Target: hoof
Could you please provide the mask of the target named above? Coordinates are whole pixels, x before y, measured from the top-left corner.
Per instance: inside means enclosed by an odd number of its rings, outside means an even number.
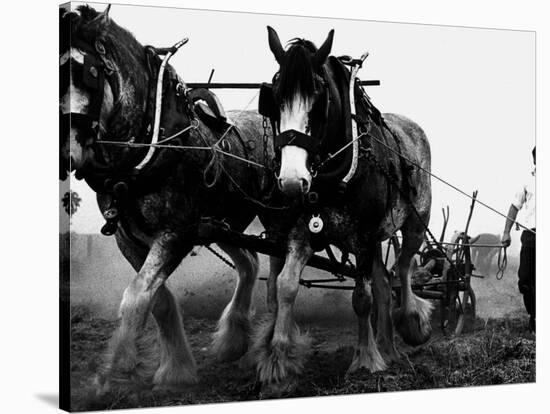
[[[389,362],[390,363],[398,362],[402,359],[402,355],[401,354],[396,348],[393,344],[387,346],[379,345],[380,352],[383,357],[384,360]]]
[[[393,313],[393,319],[395,327],[403,339],[407,344],[415,346],[423,344],[430,338],[431,332],[431,328],[430,317],[433,306],[431,302],[415,296],[412,305],[408,308],[403,307],[396,309]]]
[[[247,317],[231,318],[220,320],[217,331],[213,334],[212,352],[220,362],[228,362],[235,361],[245,355],[249,347],[250,329],[249,321]]]
[[[158,366],[158,359],[155,354],[154,339],[154,335],[149,332],[142,334],[135,342],[121,334],[121,331],[116,331],[111,340],[94,382],[94,388],[101,393],[111,392],[114,389],[129,389],[146,387],[150,387],[153,375]]]
[[[171,390],[176,389],[181,389],[186,386],[198,383],[198,378],[196,370],[196,367],[188,367],[182,366],[178,367],[174,364],[167,364],[160,367],[155,373],[153,379],[153,384],[155,389],[167,389]]]
[[[307,358],[307,354],[310,348],[311,341],[307,334],[301,333],[296,326],[290,337],[288,342],[270,342],[266,339],[271,336],[264,337],[262,341],[256,342],[251,352],[256,364],[256,369],[259,381],[263,384],[279,384],[286,383],[288,379],[300,375]]]
[[[421,316],[415,312],[405,312],[403,308],[399,308],[394,313],[393,317],[395,326],[400,335],[407,344],[414,346],[420,345],[426,343],[430,337],[431,333],[431,325],[429,321],[422,320]]]
[[[288,397],[293,395],[297,388],[297,381],[293,379],[286,379],[285,381],[273,383],[267,383],[263,384],[259,396],[260,399],[274,399]]]
[[[385,370],[388,367],[382,356],[377,349],[369,349],[366,347],[357,347],[355,351],[351,364],[347,371],[348,375],[360,370],[364,369],[371,373]]]
[[[254,355],[250,352],[248,352],[240,358],[237,362],[238,369],[242,371],[249,371],[254,369],[256,364],[255,362]]]
[[[105,375],[101,374],[97,374],[94,379],[92,383],[93,390],[95,391],[95,396],[97,397],[101,397],[107,394],[111,391],[112,387],[110,382],[106,377]]]

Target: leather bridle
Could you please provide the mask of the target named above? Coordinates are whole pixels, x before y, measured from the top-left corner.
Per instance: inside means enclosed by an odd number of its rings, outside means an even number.
[[[93,47],[86,42],[78,39],[72,39],[71,47],[77,48],[83,52],[83,67],[81,81],[83,86],[87,89],[90,94],[90,103],[88,107],[87,113],[71,112],[62,115],[62,122],[68,125],[77,125],[79,129],[85,132],[82,136],[87,138],[79,142],[83,147],[94,143],[89,142],[90,137],[93,137],[93,141],[97,140],[102,106],[103,106],[105,81],[108,82],[114,97],[115,107],[119,99],[119,92],[120,88],[116,74],[116,67],[106,56],[106,51],[104,45],[100,40],[96,40]],[[69,77],[73,74],[67,74]]]
[[[274,133],[273,142],[275,158],[275,165],[280,165],[281,150],[284,146],[291,145],[302,148],[307,151],[309,157],[308,168],[313,177],[317,174],[316,167],[320,159],[322,145],[326,138],[328,122],[331,93],[326,70],[323,66],[323,75],[316,74],[316,82],[322,86],[322,90],[313,105],[311,110],[308,114],[308,124],[306,128],[306,133],[292,129],[280,132],[280,102],[276,97],[274,90],[274,86],[277,81],[278,74],[275,75],[271,84],[264,83],[261,87],[259,102],[259,110],[260,114],[270,119]],[[320,111],[321,100],[324,103],[321,124],[314,129],[318,132],[314,134],[311,126],[314,115]]]
[[[117,142],[120,142],[122,150],[133,153],[115,163],[100,136],[99,126],[104,97],[105,82],[108,82],[113,94],[114,106],[113,112],[120,106],[120,87],[116,67],[113,62],[109,60],[102,41],[96,40],[93,47],[86,42],[78,39],[74,39],[71,46],[85,52],[81,82],[90,94],[90,104],[86,114],[71,112],[63,115],[61,121],[64,126],[77,125],[85,138],[79,142],[82,146],[94,148],[94,158],[91,162],[94,174],[136,175],[141,172],[134,167],[145,165],[143,151],[128,148],[124,148],[124,143],[131,142],[149,143],[154,132],[155,111],[157,102],[155,102],[155,92],[157,88],[155,72],[160,70],[156,64],[160,67],[160,62],[151,63],[150,59],[158,57],[157,51],[164,53],[170,51],[174,53],[173,48],[159,49],[145,45],[147,58],[149,62],[146,69],[149,73],[149,81],[146,100],[146,105],[138,136],[115,137]],[[185,107],[185,112],[192,118],[191,105],[184,82],[177,78],[175,93]],[[144,157],[150,158],[149,151]],[[173,78],[167,81],[172,82]]]

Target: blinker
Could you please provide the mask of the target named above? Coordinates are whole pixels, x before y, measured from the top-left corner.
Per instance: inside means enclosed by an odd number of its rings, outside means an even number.
[[[260,87],[258,106],[258,112],[262,115],[268,118],[277,120],[280,116],[275,99],[273,93],[273,89],[272,84],[266,83],[262,83]]]
[[[87,53],[84,58],[84,67],[83,78],[82,80],[85,86],[93,90],[100,90],[100,79],[98,68],[99,61],[93,56]]]

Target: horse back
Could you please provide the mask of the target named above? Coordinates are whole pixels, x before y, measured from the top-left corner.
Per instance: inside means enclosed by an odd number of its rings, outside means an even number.
[[[429,143],[426,135],[419,125],[405,116],[391,113],[384,113],[383,117],[391,131],[396,135],[399,140],[399,148],[397,148],[405,158],[420,166],[427,171],[431,171],[431,152]]]
[[[388,113],[382,115],[383,121],[372,134],[373,138],[370,143],[374,155],[377,159],[377,166],[369,166],[375,170],[364,177],[362,188],[364,192],[373,201],[360,208],[369,210],[370,223],[369,227],[375,226],[377,233],[381,239],[385,239],[403,226],[414,209],[427,225],[431,208],[431,181],[429,173],[431,162],[431,155],[429,142],[423,130],[413,121],[401,115]],[[379,172],[383,168],[386,172]]]

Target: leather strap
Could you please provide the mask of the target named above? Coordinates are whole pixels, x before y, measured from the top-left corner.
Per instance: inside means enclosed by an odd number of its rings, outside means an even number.
[[[300,147],[306,150],[310,154],[314,155],[318,154],[319,150],[319,144],[318,140],[308,135],[298,131],[294,130],[288,130],[279,134],[274,137],[274,148],[276,152],[279,152],[282,147],[287,145],[291,145]]]

